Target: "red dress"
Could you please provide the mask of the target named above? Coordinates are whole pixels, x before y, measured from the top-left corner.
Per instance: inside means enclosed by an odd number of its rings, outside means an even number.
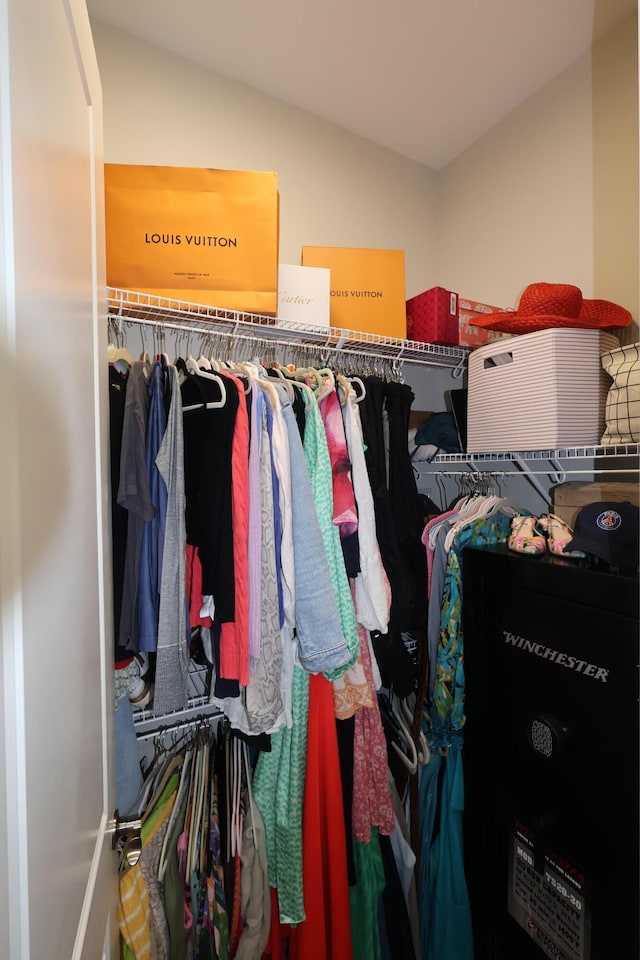
[[[306,775],[303,814],[303,879],[306,920],[294,928],[278,923],[277,896],[272,890],[272,926],[269,944],[265,954],[277,960],[282,956],[283,939],[289,938],[289,960],[353,960],[348,880],[341,780],[332,689],[331,684],[320,674],[309,677],[309,710]]]

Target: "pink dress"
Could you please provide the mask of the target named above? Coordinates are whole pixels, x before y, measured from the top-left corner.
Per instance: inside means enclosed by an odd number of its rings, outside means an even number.
[[[341,538],[355,533],[358,526],[355,499],[351,475],[351,464],[347,447],[343,419],[339,401],[335,389],[331,389],[326,394],[322,393],[318,402],[325,429],[331,464],[334,508],[333,509],[333,524],[339,526]]]
[[[239,401],[232,442],[232,499],[235,601],[235,621],[221,624],[220,651],[220,673],[222,678],[238,680],[245,687],[249,681],[248,623],[249,619],[247,557],[248,553],[249,505],[249,475],[248,471],[249,427],[246,399],[243,382],[229,373],[221,371],[221,375],[232,380],[238,388]]]

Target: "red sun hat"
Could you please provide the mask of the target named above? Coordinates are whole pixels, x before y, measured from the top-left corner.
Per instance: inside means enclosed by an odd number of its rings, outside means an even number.
[[[600,329],[626,327],[632,323],[632,315],[628,310],[614,303],[604,300],[584,300],[578,287],[568,284],[540,282],[528,285],[523,292],[517,309],[491,313],[474,318],[473,324],[479,327],[515,334],[524,334],[544,329],[562,327]]]

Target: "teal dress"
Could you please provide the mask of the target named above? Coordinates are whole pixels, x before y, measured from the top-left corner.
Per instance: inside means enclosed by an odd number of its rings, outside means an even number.
[[[495,516],[471,521],[456,536],[448,555],[443,591],[435,681],[427,736],[433,754],[431,764],[422,770],[420,786],[421,802],[421,948],[424,960],[473,960],[473,941],[469,902],[464,869],[463,833],[464,781],[462,757],[463,728],[466,720],[464,709],[465,687],[463,619],[462,550],[468,546],[477,547],[506,541],[511,529],[510,517],[498,512]],[[440,797],[437,804],[438,771],[441,763],[445,766]]]
[[[480,518],[463,527],[454,540],[448,555],[443,591],[435,678],[428,739],[431,750],[437,751],[462,742],[465,721],[464,704],[465,690],[464,667],[464,643],[462,613],[462,550],[468,546],[478,547],[506,541],[511,529],[511,518],[499,512],[491,518]]]
[[[441,794],[439,830],[433,842],[429,856],[427,897],[428,901],[428,919],[426,944],[422,945],[424,960],[473,960],[474,954],[470,907],[464,869],[463,836],[464,785],[461,749],[459,745],[453,745],[450,749],[445,761],[445,770]]]

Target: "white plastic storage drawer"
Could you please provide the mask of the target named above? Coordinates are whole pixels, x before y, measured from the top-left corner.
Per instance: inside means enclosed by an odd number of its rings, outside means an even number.
[[[489,344],[472,352],[469,358],[468,391],[468,453],[527,450],[598,444],[602,434],[606,396],[610,381],[602,369],[599,355],[618,343],[616,336],[597,330],[564,328],[544,330]]]

